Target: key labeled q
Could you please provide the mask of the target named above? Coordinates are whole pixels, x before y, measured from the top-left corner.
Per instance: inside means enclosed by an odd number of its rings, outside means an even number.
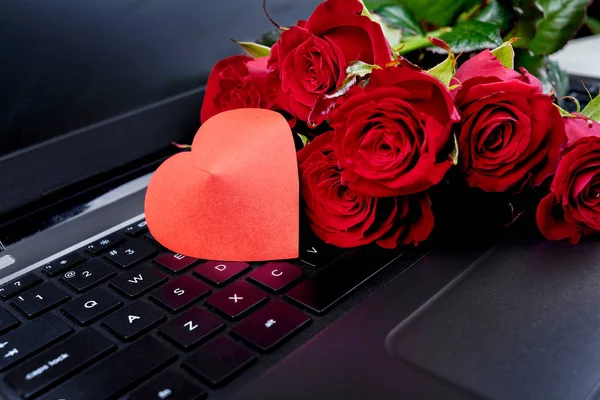
[[[92,300],[85,302],[84,306],[86,309],[90,309],[98,305],[98,303],[96,301]]]

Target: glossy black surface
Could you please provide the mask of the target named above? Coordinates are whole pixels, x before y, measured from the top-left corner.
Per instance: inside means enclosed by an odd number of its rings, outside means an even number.
[[[62,398],[72,400],[101,400],[117,396],[135,383],[157,371],[176,357],[170,349],[152,337],[148,336],[110,356],[40,398],[46,400],[53,400]],[[152,351],[148,351],[151,347]]]
[[[39,354],[12,370],[6,377],[7,382],[21,395],[26,398],[30,398],[45,388],[57,383],[80,370],[90,363],[117,347],[95,330],[87,330],[76,334],[63,341],[58,345]]]

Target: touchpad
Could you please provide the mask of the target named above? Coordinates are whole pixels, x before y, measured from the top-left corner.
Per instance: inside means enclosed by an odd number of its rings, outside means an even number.
[[[559,400],[592,398],[600,381],[600,243],[586,242],[576,246],[564,243],[540,242],[526,244],[509,244],[500,247],[481,260],[470,275],[390,334],[387,339],[388,350],[398,355],[409,364],[455,384],[472,393],[490,399],[555,399]]]

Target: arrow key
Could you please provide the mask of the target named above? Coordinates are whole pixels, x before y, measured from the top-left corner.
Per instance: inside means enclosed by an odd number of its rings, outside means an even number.
[[[122,340],[127,341],[132,340],[162,322],[165,317],[159,309],[145,302],[139,301],[132,304],[109,316],[104,320],[103,325]]]

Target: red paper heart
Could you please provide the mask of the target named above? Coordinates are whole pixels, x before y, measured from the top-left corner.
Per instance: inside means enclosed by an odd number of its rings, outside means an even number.
[[[295,148],[291,131],[286,120],[276,112],[259,109],[239,109],[218,114],[204,123],[198,131],[193,142],[192,151],[178,154],[165,161],[154,174],[148,187],[145,203],[146,220],[152,235],[163,245],[174,252],[197,258],[227,261],[256,261],[294,258],[298,257],[299,228],[299,185]]]

